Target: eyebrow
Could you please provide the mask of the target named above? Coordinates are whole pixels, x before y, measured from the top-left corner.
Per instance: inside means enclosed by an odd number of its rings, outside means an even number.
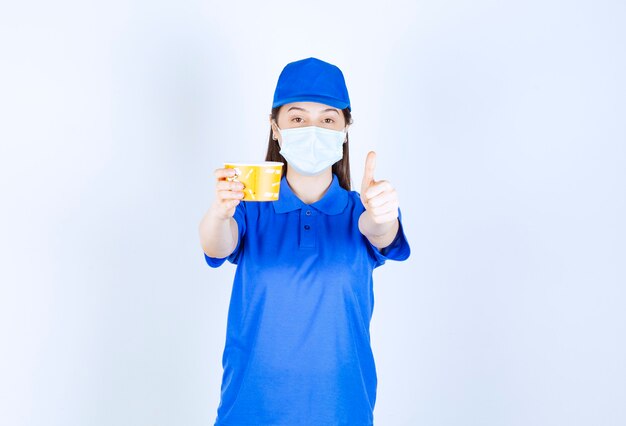
[[[292,110],[302,110],[300,111],[310,112],[307,110],[299,107],[293,106],[289,108],[287,112],[288,112]],[[328,108],[320,112],[325,112],[329,111],[338,113],[337,109],[332,108]]]

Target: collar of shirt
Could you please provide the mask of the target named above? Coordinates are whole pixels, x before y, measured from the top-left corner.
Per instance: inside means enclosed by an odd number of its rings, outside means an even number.
[[[284,213],[310,206],[328,215],[336,215],[343,212],[348,202],[348,193],[339,183],[338,178],[333,172],[333,178],[329,188],[321,199],[309,205],[306,204],[296,196],[290,187],[286,179],[286,175],[282,177],[280,186],[279,199],[272,203],[276,213]]]

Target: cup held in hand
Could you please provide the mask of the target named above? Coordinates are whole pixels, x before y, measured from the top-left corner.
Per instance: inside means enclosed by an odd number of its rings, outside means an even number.
[[[235,169],[236,175],[226,180],[231,181],[237,181],[243,183],[244,187],[243,191],[244,195],[243,201],[274,201],[278,200],[283,164],[282,162],[275,162],[266,161],[262,162],[240,163],[224,163],[224,167]]]

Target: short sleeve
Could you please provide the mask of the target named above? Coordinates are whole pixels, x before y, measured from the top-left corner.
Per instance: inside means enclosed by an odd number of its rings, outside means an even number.
[[[235,212],[233,217],[238,226],[238,242],[233,252],[228,256],[224,258],[214,258],[204,254],[205,259],[208,265],[214,268],[221,266],[226,260],[233,264],[238,264],[244,249],[244,238],[246,231],[246,211],[245,202],[241,201],[236,207]]]
[[[388,260],[402,261],[407,259],[410,255],[410,247],[405,235],[402,222],[402,213],[399,207],[398,209],[398,214],[399,228],[395,238],[390,245],[380,250],[375,246],[364,236],[370,254],[373,258],[375,262],[374,268],[381,266]]]

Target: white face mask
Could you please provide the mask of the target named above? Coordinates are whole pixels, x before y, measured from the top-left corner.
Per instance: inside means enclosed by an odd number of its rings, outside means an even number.
[[[327,168],[343,158],[343,144],[346,140],[346,132],[323,128],[315,126],[284,129],[279,129],[282,140],[282,145],[280,153],[287,161],[289,165],[295,169],[298,173],[309,176],[318,175]]]

